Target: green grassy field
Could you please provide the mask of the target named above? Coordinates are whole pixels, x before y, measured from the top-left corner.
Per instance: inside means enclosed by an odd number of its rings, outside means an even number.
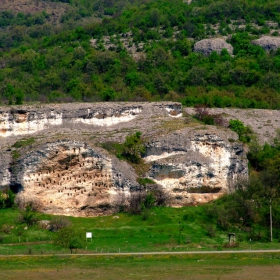
[[[108,257],[94,256],[78,256],[76,255],[64,257],[52,256],[46,256],[0,257],[0,279],[67,279],[126,279],[253,279],[279,279],[280,268],[279,261],[280,257],[279,254],[241,254],[234,254],[220,255],[182,255],[174,256],[170,255],[156,256],[112,256]]]
[[[149,252],[164,251],[168,252],[179,251],[218,250],[224,250],[228,241],[227,232],[223,232],[212,226],[211,234],[209,234],[208,223],[206,219],[204,206],[197,207],[169,208],[168,207],[154,208],[149,212],[148,217],[139,215],[132,215],[125,213],[118,213],[111,216],[107,216],[91,218],[79,218],[69,217],[74,227],[78,228],[85,232],[93,232],[93,239],[88,241],[83,249],[78,251],[92,253],[97,252],[101,253],[114,252]],[[0,212],[0,254],[44,254],[69,253],[69,250],[51,244],[56,234],[37,225],[27,227],[26,224],[21,224],[16,221],[20,211],[13,209],[2,209]],[[280,244],[276,241],[271,243],[250,242],[245,232],[236,231],[236,235],[238,246],[231,250],[254,249],[276,249],[280,248]],[[53,216],[39,213],[37,215],[38,220],[51,220]]]

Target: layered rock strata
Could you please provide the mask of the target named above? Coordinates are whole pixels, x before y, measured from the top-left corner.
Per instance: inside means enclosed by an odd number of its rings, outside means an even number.
[[[155,115],[159,113],[164,116],[180,117],[182,112],[182,107],[180,103],[165,102],[167,103],[115,103],[75,104],[49,105],[35,107],[33,106],[24,106],[4,107],[0,108],[0,137],[23,136],[37,133],[45,130],[63,127],[74,128],[83,126],[86,127],[107,127],[116,125],[122,123],[129,122],[139,116],[144,116],[148,114]]]
[[[14,166],[11,176],[11,185],[18,190],[18,199],[24,202],[31,202],[36,204],[40,211],[47,213],[77,216],[92,216],[111,213],[115,211],[114,207],[121,203],[125,204],[127,199],[130,195],[131,191],[138,187],[135,174],[130,166],[124,162],[120,162],[115,158],[110,156],[102,149],[89,147],[85,144],[71,141],[59,141],[41,146],[38,150],[32,152],[20,158]]]
[[[243,177],[247,178],[248,174],[246,154],[244,150],[243,145],[237,142],[230,143],[228,139],[229,135],[213,128],[211,131],[193,131],[183,130],[172,134],[167,137],[155,139],[150,142],[147,147],[147,152],[146,161],[153,164],[148,174],[152,179],[162,186],[172,196],[172,205],[177,206],[208,202],[216,198],[229,191],[232,185],[238,178]],[[231,137],[235,137],[234,133]]]
[[[236,134],[228,130],[200,124],[195,121],[190,124],[185,123],[180,103],[170,102],[162,103],[128,103],[66,104],[59,105],[6,107],[0,108],[2,135],[0,139],[0,189],[8,185],[18,193],[18,199],[25,201],[34,201],[41,211],[54,214],[78,216],[92,216],[109,214],[115,211],[118,205],[127,204],[132,194],[143,189],[137,182],[136,172],[129,164],[116,158],[100,147],[100,143],[108,142],[103,146],[110,145],[111,141],[123,142],[126,136],[141,130],[147,151],[144,157],[149,171],[141,176],[151,178],[171,197],[170,204],[174,206],[193,205],[210,201],[229,191],[233,182],[239,177],[248,176],[247,161],[243,145],[239,143]]]

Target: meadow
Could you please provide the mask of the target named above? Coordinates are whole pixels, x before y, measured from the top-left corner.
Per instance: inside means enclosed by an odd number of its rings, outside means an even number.
[[[279,258],[279,254],[233,254],[187,255],[182,255],[174,256],[170,255],[156,256],[81,256],[74,255],[62,257],[54,256],[26,256],[16,257],[0,256],[0,275],[1,279],[54,279],[135,279],[255,279],[277,279],[280,271]]]
[[[207,204],[202,206],[192,207],[173,208],[167,207],[155,207],[146,212],[141,215],[134,215],[127,213],[119,213],[109,216],[83,218],[81,217],[67,217],[74,227],[79,229],[84,232],[86,238],[86,232],[92,232],[93,237],[92,240],[88,239],[83,248],[78,250],[78,252],[85,253],[114,253],[145,252],[168,252],[218,250],[228,250],[228,232],[220,229],[214,224],[209,224],[207,213]],[[0,209],[0,255],[19,254],[45,254],[70,253],[69,249],[60,247],[52,243],[57,233],[46,229],[37,223],[31,226],[19,222],[18,218],[20,214],[20,210],[14,209]],[[252,240],[251,241],[247,232],[240,229],[236,229],[236,245],[229,249],[235,250],[256,249],[278,249],[280,246],[277,239],[272,242],[263,242]],[[54,216],[40,213],[35,213],[37,220],[52,220]],[[268,227],[266,232],[269,233]]]

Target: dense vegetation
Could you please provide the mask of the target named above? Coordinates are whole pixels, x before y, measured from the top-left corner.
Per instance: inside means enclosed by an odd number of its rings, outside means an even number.
[[[39,13],[17,13],[11,10],[1,11],[0,32],[0,103],[5,104],[19,104],[36,101],[47,102],[148,100],[177,100],[186,105],[205,104],[212,107],[280,108],[280,87],[279,83],[280,55],[279,51],[267,53],[260,47],[252,45],[250,41],[262,34],[278,35],[278,24],[280,20],[279,1],[246,1],[240,0],[232,4],[225,0],[217,1],[194,1],[189,5],[180,0],[164,1],[105,1],[74,0],[70,1],[39,1]],[[225,49],[220,55],[214,52],[207,57],[192,51],[193,43],[201,39],[221,35],[226,36],[234,48],[234,57],[230,56]],[[54,11],[60,11],[58,16],[46,5],[56,5]],[[90,42],[91,37],[96,39],[93,47]]]

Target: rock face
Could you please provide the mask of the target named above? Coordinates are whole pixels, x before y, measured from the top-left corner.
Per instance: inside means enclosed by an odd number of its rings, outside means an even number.
[[[37,150],[20,158],[14,166],[11,176],[11,185],[18,189],[20,200],[35,202],[40,210],[47,213],[77,216],[94,216],[100,214],[108,214],[115,210],[114,208],[122,198],[124,204],[130,194],[131,191],[138,187],[135,173],[129,165],[110,156],[103,150],[99,148],[91,148],[82,143],[70,141],[60,141],[52,143],[46,144],[42,146]]]
[[[279,47],[280,49],[280,37],[277,37],[265,36],[251,42],[251,43],[255,45],[261,46],[265,51],[270,52],[272,49],[272,51],[276,51]]]
[[[164,189],[172,196],[172,206],[188,205],[205,202],[215,199],[229,191],[232,182],[236,180],[238,176],[247,178],[248,174],[246,154],[241,144],[236,142],[232,144],[228,140],[229,135],[221,133],[214,128],[206,133],[203,130],[190,132],[185,130],[171,134],[166,137],[152,140],[147,146],[147,155],[145,160],[153,164],[149,172],[149,177],[164,187]]]
[[[155,114],[160,112],[163,115],[169,115],[175,117],[181,117],[182,106],[178,103],[167,102],[165,103],[106,103],[84,104],[74,104],[48,105],[37,107],[32,106],[20,107],[22,106],[7,107],[0,108],[0,136],[4,137],[28,135],[36,133],[45,130],[63,127],[65,129],[66,127],[73,128],[84,126],[97,127],[107,127],[116,125],[120,123],[130,122],[139,115]]]
[[[220,54],[223,49],[226,49],[232,56],[233,52],[233,47],[224,40],[219,38],[215,38],[211,39],[206,39],[196,42],[194,46],[194,51],[203,53],[205,55],[209,55],[214,51],[215,51]]]
[[[176,206],[193,205],[210,201],[229,191],[234,180],[239,177],[246,177],[248,173],[247,161],[243,145],[238,142],[237,135],[233,132],[199,124],[195,122],[190,125],[184,123],[181,103],[161,103],[123,103],[69,104],[41,106],[28,106],[0,108],[2,134],[0,138],[0,189],[8,185],[17,192],[18,200],[36,202],[40,211],[53,214],[80,216],[93,216],[113,213],[119,205],[127,204],[132,194],[143,189],[138,183],[136,171],[127,163],[119,160],[101,147],[101,143],[108,147],[112,141],[122,143],[126,136],[140,130],[146,146],[146,154],[143,158],[146,163],[146,173],[140,177],[153,179],[170,197],[170,205]],[[32,136],[31,144],[24,147],[24,139],[28,140]],[[13,145],[19,141],[22,145]]]

